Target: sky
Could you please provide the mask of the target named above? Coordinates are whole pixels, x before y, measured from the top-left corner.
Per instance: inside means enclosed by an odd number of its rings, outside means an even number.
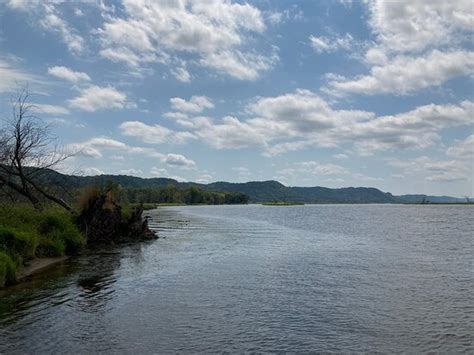
[[[36,115],[48,123],[60,144],[76,155],[59,167],[62,172],[86,175],[121,174],[145,177],[166,177],[195,182],[275,180],[289,186],[324,186],[328,187],[369,186],[397,194],[418,193],[473,197],[474,111],[474,4],[471,0],[443,1],[300,1],[160,0],[82,1],[0,0],[0,116],[5,119],[11,115],[11,101],[18,87],[27,84]]]

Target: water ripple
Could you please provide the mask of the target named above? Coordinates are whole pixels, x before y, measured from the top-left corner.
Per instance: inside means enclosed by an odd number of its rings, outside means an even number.
[[[251,206],[175,207],[150,211],[149,224],[162,238],[152,243],[96,250],[71,261],[62,269],[0,293],[0,352],[156,353],[189,352],[406,352],[473,353],[474,278],[472,271],[474,208],[461,206],[296,206],[289,208],[277,208]]]

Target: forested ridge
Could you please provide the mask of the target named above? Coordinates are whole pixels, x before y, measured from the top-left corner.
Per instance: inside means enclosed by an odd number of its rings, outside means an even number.
[[[191,182],[181,182],[168,178],[144,178],[122,175],[77,176],[73,175],[65,175],[52,170],[48,170],[38,177],[52,186],[60,186],[65,189],[72,191],[90,186],[104,186],[109,182],[116,184],[127,191],[127,197],[130,202],[171,203],[186,203],[215,204],[226,203],[256,203],[276,201],[312,203],[420,203],[424,201],[435,202],[464,202],[464,199],[446,196],[412,195],[395,196],[387,192],[383,192],[375,188],[365,187],[328,188],[319,186],[311,187],[294,187],[286,186],[276,181],[257,181],[241,183],[221,182],[216,182],[208,184],[203,184]],[[231,194],[245,194],[248,199]],[[196,190],[190,190],[193,186]]]

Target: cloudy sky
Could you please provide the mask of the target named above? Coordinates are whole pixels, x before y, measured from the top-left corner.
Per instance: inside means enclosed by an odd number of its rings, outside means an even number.
[[[93,1],[1,0],[0,5],[0,112],[3,118],[10,114],[10,99],[18,84],[28,83],[37,115],[49,123],[63,145],[80,153],[61,169],[88,175],[104,173],[167,177],[199,182],[264,180],[275,179],[287,185],[340,187],[349,186],[372,186],[398,194],[415,193],[473,195],[474,52],[473,47],[474,6],[471,0],[447,1],[309,1],[151,0]]]

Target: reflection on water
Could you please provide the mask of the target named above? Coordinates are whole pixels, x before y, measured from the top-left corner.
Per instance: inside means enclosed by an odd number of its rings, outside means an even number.
[[[349,352],[376,350],[384,352],[473,352],[473,300],[474,288],[472,267],[474,219],[472,206],[296,206],[279,208],[259,206],[172,207],[151,212],[150,226],[158,231],[162,238],[154,242],[93,250],[27,282],[0,292],[0,352],[124,352],[295,351],[306,352],[311,350]]]
[[[88,257],[86,261],[87,265],[82,266],[79,270],[77,284],[79,291],[77,302],[80,309],[85,312],[96,312],[105,308],[107,302],[112,299],[115,292],[114,285],[116,281],[115,270],[120,267],[120,252],[114,252],[108,253],[102,252],[95,252],[93,255]]]

